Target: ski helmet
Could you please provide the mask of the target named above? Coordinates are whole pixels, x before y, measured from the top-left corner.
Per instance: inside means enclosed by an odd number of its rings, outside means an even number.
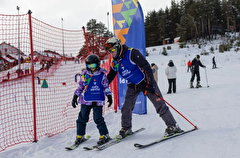
[[[121,49],[120,51],[121,47],[121,42],[118,38],[114,37],[113,37],[109,39],[108,39],[105,44],[105,50],[109,51],[112,47],[116,47],[117,51],[116,55],[114,55],[116,56],[112,58],[117,59],[118,59],[118,58],[120,54]]]
[[[100,66],[100,60],[99,56],[95,54],[92,54],[87,56],[85,61],[87,69],[90,70],[88,66],[88,65],[92,64],[96,64],[96,66],[97,70]]]
[[[199,59],[200,59],[200,55],[196,55],[196,58]]]

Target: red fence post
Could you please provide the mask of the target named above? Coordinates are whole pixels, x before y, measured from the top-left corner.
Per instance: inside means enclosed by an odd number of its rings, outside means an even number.
[[[33,50],[33,46],[32,31],[31,12],[32,14],[31,10],[28,11],[29,19],[29,32],[30,40],[31,56],[31,69],[32,83],[32,87],[33,103],[33,117],[34,123],[33,121],[34,129],[34,141],[32,142],[37,142],[37,135],[36,120],[36,108],[35,93],[35,88],[34,73],[34,63]]]
[[[87,36],[86,37],[85,27],[84,26],[82,27],[84,34],[85,40],[88,53],[89,55],[90,53],[88,45]]]

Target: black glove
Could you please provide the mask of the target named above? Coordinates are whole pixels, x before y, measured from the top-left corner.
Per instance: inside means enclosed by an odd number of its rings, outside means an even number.
[[[147,85],[146,87],[146,91],[151,92],[149,93],[155,94],[155,87],[154,87],[151,85]]]
[[[74,95],[72,100],[72,104],[73,108],[76,108],[77,104],[78,106],[78,101],[77,100],[78,96],[76,95]]]
[[[109,103],[108,107],[110,107],[111,106],[113,101],[112,100],[112,95],[109,95],[107,96],[108,100],[107,102]]]

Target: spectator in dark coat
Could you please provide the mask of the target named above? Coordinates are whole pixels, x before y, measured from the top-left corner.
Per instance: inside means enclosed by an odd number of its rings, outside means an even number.
[[[212,69],[218,68],[216,66],[215,57],[215,55],[212,59],[212,63],[213,65]]]

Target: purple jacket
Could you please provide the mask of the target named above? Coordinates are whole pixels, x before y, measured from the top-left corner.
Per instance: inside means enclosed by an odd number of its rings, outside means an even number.
[[[84,74],[91,74],[91,71],[89,71],[86,69],[84,69],[81,73],[80,78],[79,85],[77,89],[75,90],[74,94],[78,96],[79,98],[78,102],[80,103],[78,104],[92,105],[92,101],[84,101],[83,96],[84,98],[83,93],[85,88],[84,81],[85,83],[84,78]],[[102,79],[102,83],[104,90],[105,95],[108,96],[106,95],[110,95],[112,94],[110,89],[109,87],[108,80],[105,74],[104,75]],[[100,68],[99,69],[96,73],[97,74],[104,73],[108,72],[105,69],[101,68]],[[98,106],[102,106],[105,105],[105,101],[98,101],[97,104]]]

